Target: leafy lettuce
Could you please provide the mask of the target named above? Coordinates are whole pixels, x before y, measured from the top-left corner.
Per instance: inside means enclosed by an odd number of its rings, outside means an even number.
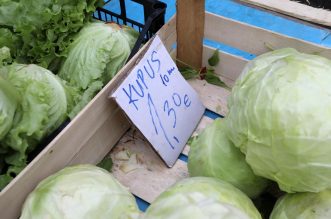
[[[66,49],[76,34],[91,18],[91,14],[96,10],[96,6],[103,4],[103,0],[36,0],[32,1],[28,0],[18,0],[14,1],[0,0],[0,33],[6,32],[6,34],[0,34],[0,46],[7,46],[12,50],[14,57],[19,58],[20,61],[24,60],[27,63],[34,63],[39,64],[44,67],[53,67],[54,63],[57,63],[59,56],[66,56]],[[12,44],[13,40],[18,44]],[[15,48],[19,44],[19,49]]]
[[[68,104],[66,91],[61,80],[51,72],[44,68],[33,64],[29,65],[14,63],[0,68],[0,77],[4,78],[0,82],[0,88],[3,83],[7,86],[11,86],[20,97],[20,100],[15,112],[13,106],[10,116],[13,117],[11,126],[9,131],[3,138],[1,142],[1,151],[5,156],[3,160],[9,167],[7,175],[0,177],[0,184],[4,177],[7,179],[16,174],[26,165],[27,159],[27,154],[33,150],[38,145],[42,139],[56,129],[67,117],[67,112]],[[6,92],[6,94],[13,96],[14,91]],[[7,128],[2,125],[1,129]]]

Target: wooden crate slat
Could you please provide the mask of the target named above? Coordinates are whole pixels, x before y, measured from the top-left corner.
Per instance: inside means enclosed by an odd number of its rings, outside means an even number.
[[[175,32],[171,34],[166,40],[166,41],[163,42],[167,50],[170,54],[175,50],[176,50],[176,47],[173,47],[176,42],[176,40],[177,36]]]
[[[312,22],[318,24],[326,25],[327,26],[331,26],[331,11],[313,7],[288,0],[272,0],[274,1],[268,0],[240,0],[240,1],[258,6],[264,8],[277,12],[288,15],[293,17]]]
[[[295,38],[287,36],[274,32],[254,26],[250,25],[224,17],[212,14],[207,12],[206,15],[205,34],[205,38],[206,38],[229,45],[235,47],[252,54],[259,55],[264,53],[270,51],[270,47],[277,49],[287,47],[291,47],[303,52],[311,54],[317,54],[331,59],[331,48],[325,47]]]
[[[169,21],[169,22],[164,25],[158,32],[157,34],[160,38],[164,44],[167,49],[170,54],[174,48],[172,48],[173,44],[175,44],[177,39],[176,26],[176,16],[173,16]]]
[[[128,121],[124,113],[121,109],[117,108],[117,112],[115,109],[114,113],[107,118],[104,123],[95,133],[92,138],[89,139],[75,156],[69,163],[71,165],[89,163],[96,164],[100,162],[104,157],[113,147],[118,141],[121,136],[128,130],[131,125]],[[113,127],[116,125],[116,128]]]

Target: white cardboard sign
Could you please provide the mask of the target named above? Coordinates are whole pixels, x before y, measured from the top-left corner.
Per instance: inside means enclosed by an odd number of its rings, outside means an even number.
[[[156,36],[144,56],[133,69],[128,76],[116,90],[111,95],[135,125],[149,141],[160,156],[170,168],[173,166],[204,113],[205,108],[199,99],[198,95],[182,76],[168,52],[159,37]]]

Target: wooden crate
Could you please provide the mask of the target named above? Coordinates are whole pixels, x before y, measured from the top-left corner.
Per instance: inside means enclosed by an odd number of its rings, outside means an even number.
[[[148,202],[152,202],[159,194],[175,182],[188,176],[186,161],[178,160],[173,168],[169,169],[162,162],[139,132],[131,131],[127,132],[131,125],[117,105],[108,98],[109,94],[126,76],[146,50],[148,45],[145,45],[117,75],[41,153],[0,193],[0,204],[1,218],[17,218],[20,214],[22,204],[28,193],[44,178],[66,166],[81,163],[89,163],[96,164],[111,151],[110,155],[114,160],[113,173],[119,181],[130,189],[133,194]],[[331,59],[331,49],[286,36],[210,13],[206,13],[204,34],[206,38],[232,46],[256,55],[269,51],[268,44],[274,48],[293,47],[300,51],[308,53],[317,53]],[[227,98],[230,94],[228,90],[209,84],[204,81],[193,80],[189,82],[200,95],[202,101],[207,108],[222,115],[227,116]],[[216,70],[220,77],[231,87],[248,60],[221,51],[220,56],[221,61]],[[177,38],[176,31],[176,20],[174,16],[158,33],[171,55],[176,56],[176,50],[174,46]],[[118,153],[124,150],[129,151],[137,161],[138,165],[130,166],[131,161],[119,159]],[[215,49],[204,45],[202,63],[205,64]],[[201,121],[197,131],[213,120],[205,116]],[[187,155],[189,147],[184,148],[183,154]]]

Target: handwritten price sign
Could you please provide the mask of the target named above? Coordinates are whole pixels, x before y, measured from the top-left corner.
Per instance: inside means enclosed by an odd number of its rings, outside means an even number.
[[[173,166],[184,147],[187,141],[195,129],[204,112],[205,108],[199,99],[196,93],[185,80],[181,75],[172,59],[158,36],[156,36],[144,56],[116,91],[111,95],[125,112],[131,120],[149,141],[163,160],[169,167]]]

